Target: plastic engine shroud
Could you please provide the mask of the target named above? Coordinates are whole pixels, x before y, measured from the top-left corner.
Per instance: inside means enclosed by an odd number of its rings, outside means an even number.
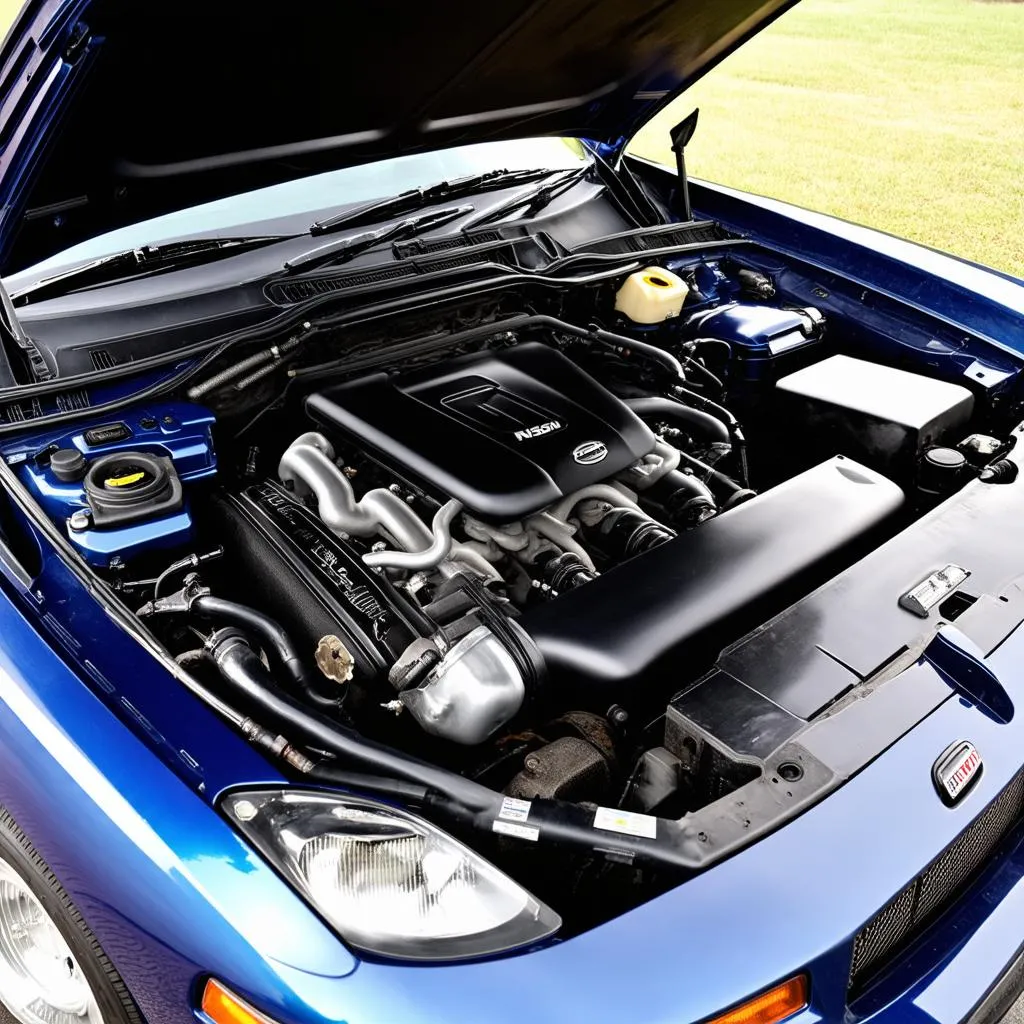
[[[565,495],[613,476],[654,449],[655,438],[645,424],[609,391],[556,350],[539,343],[526,343],[505,351],[462,357],[407,374],[367,376],[311,396],[307,401],[308,413],[331,433],[342,429],[382,462],[401,473],[410,473],[445,499],[453,496],[477,516],[507,523],[543,509]]]

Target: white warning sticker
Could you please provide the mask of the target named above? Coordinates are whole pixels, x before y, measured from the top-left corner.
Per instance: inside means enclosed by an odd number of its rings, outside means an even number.
[[[524,821],[528,818],[531,807],[531,801],[508,797],[504,797],[498,817],[510,821]]]
[[[498,820],[494,820],[492,827],[494,832],[536,842],[539,837],[539,829],[535,827],[509,822]]]
[[[602,807],[598,807],[595,814],[594,827],[599,829],[646,838],[655,839],[657,834],[657,818],[652,816],[639,813]]]

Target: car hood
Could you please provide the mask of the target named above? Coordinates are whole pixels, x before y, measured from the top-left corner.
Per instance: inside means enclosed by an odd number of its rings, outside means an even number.
[[[18,221],[84,225],[91,233],[199,202],[314,171],[470,142],[542,135],[585,137],[614,153],[651,113],[796,0],[508,0],[495,4],[395,0],[387,5],[321,2],[264,6],[233,0],[211,4],[206,0],[31,0],[5,44],[0,100],[6,142],[17,144],[0,169],[0,200],[19,199]]]

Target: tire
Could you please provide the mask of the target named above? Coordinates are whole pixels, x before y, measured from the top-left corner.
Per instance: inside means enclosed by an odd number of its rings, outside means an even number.
[[[125,984],[67,893],[8,812],[0,806],[0,893],[11,894],[18,883],[11,874],[18,876],[69,947],[74,963],[67,963],[69,977],[73,975],[75,964],[89,991],[104,1024],[144,1024],[142,1016],[131,997]],[[28,1013],[3,1005],[3,989],[0,987],[0,1024],[38,1024]],[[4,922],[0,918],[0,971],[7,970],[12,955],[2,948]],[[67,1022],[79,1021],[83,1024],[96,1024],[93,1015],[64,1013]],[[58,955],[52,962],[62,962]],[[0,916],[4,913],[0,899]]]

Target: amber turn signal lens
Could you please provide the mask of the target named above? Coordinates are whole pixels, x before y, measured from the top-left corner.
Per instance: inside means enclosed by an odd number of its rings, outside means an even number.
[[[202,995],[201,1010],[217,1024],[272,1024],[270,1019],[221,986],[217,981],[211,979],[207,981]]]
[[[808,1006],[808,986],[806,976],[801,975],[787,981],[715,1018],[707,1024],[776,1024]]]

